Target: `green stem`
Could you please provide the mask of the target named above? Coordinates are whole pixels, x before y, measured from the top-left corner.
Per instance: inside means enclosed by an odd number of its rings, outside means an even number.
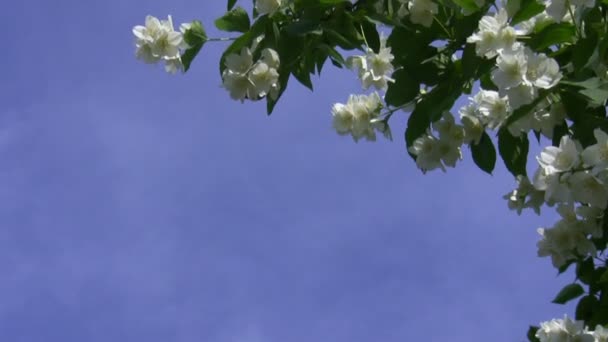
[[[452,35],[450,33],[442,23],[438,20],[436,16],[433,16],[434,21],[438,23],[440,27],[441,27],[448,37],[450,39],[452,39]]]
[[[568,11],[574,24],[576,34],[578,38],[582,38],[580,30],[576,21],[575,18],[574,14],[571,7],[570,0],[566,0],[566,5],[568,9]]]

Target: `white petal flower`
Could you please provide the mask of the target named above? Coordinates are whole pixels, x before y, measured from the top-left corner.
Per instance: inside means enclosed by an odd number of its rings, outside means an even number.
[[[252,53],[249,48],[244,47],[239,54],[235,53],[230,54],[226,57],[224,62],[225,68],[222,74],[223,85],[230,93],[231,98],[243,102],[246,98],[255,101],[268,96],[274,99],[278,96],[279,88],[279,75],[277,69],[280,63],[279,56],[277,52],[271,49],[263,49],[261,58],[254,63]]]
[[[375,141],[376,137],[375,131],[378,130],[386,136],[390,136],[390,130],[384,121],[378,119],[382,105],[382,100],[376,92],[369,95],[350,95],[346,104],[335,103],[332,108],[333,126],[340,135],[350,134],[355,141],[364,138],[369,141]]]
[[[136,57],[147,63],[154,63],[165,60],[165,69],[169,72],[174,73],[182,69],[181,60],[181,50],[188,48],[183,38],[183,32],[175,31],[173,25],[171,16],[166,20],[161,20],[152,16],[146,16],[145,26],[135,26],[132,31],[136,38],[135,44],[136,46]]]
[[[391,48],[386,46],[386,38],[382,36],[380,40],[381,45],[378,53],[375,53],[372,49],[368,47],[365,56],[352,56],[346,59],[346,64],[349,68],[358,70],[358,75],[362,83],[363,88],[367,89],[372,86],[379,90],[386,90],[388,86],[388,82],[394,82],[394,80],[390,77],[394,70],[392,63],[394,57],[391,52]]]
[[[261,53],[261,60],[265,63],[271,68],[278,69],[280,65],[280,61],[278,53],[274,50],[269,48],[265,48]]]
[[[255,98],[263,97],[269,94],[273,86],[278,83],[278,79],[279,75],[276,69],[270,67],[264,62],[259,61],[253,68],[250,72],[249,77],[254,86],[255,90]]]
[[[550,110],[543,109],[547,105],[543,100],[539,105],[540,108],[535,111],[533,115],[534,119],[533,124],[533,129],[540,132],[549,139],[553,139],[553,133],[555,126],[563,123],[563,121],[566,117],[565,109],[561,103],[556,103],[551,105]]]
[[[600,325],[597,325],[595,328],[594,332],[593,330],[593,337],[595,338],[595,342],[608,342],[608,329],[605,328]]]
[[[350,134],[353,125],[354,119],[354,115],[351,107],[347,104],[337,103],[332,106],[333,126],[338,134],[343,135]]]
[[[518,187],[511,192],[502,197],[507,200],[509,209],[515,210],[519,216],[524,208],[531,208],[538,214],[540,214],[540,208],[544,203],[544,192],[535,189],[532,185],[528,177],[520,175],[517,178]]]
[[[430,171],[439,168],[445,171],[445,168],[441,161],[442,153],[440,147],[439,140],[430,134],[426,134],[416,139],[412,145],[408,150],[411,153],[416,156],[416,164],[423,172]]]
[[[511,112],[510,105],[506,96],[501,97],[498,92],[482,90],[473,98],[474,103],[476,103],[480,114],[481,114],[485,122],[490,129],[494,129],[500,126]]]
[[[478,29],[474,34],[467,38],[467,42],[476,44],[476,54],[481,57],[492,58],[504,50],[512,50],[518,47],[518,43],[516,41],[517,35],[521,33],[508,25],[508,15],[505,9],[501,8],[494,16],[484,16],[480,21]]]
[[[518,49],[514,51],[506,50],[501,51],[496,61],[497,65],[497,69],[494,70],[491,75],[492,81],[501,89],[505,89],[518,86],[520,84],[524,81],[524,76],[527,71],[527,58],[522,49]]]
[[[578,143],[570,138],[570,137],[566,135],[561,138],[559,147],[551,146],[545,147],[537,159],[539,163],[546,171],[547,175],[557,172],[563,172],[568,171],[577,166],[580,160],[579,155],[580,147]]]
[[[567,10],[566,0],[548,0],[547,2],[547,6],[545,11],[553,20],[557,22],[561,22],[566,14]]]
[[[223,87],[228,90],[232,99],[237,100],[243,101],[248,98],[254,98],[255,88],[252,82],[246,74],[232,72],[227,69],[222,75],[223,81]]]
[[[266,14],[271,15],[275,13],[280,7],[282,2],[281,0],[257,0],[255,6],[255,8],[260,15],[262,15]]]
[[[526,81],[539,88],[546,89],[554,87],[562,78],[562,73],[560,72],[559,65],[555,59],[547,57],[546,55],[541,53],[538,54],[526,47],[525,51],[527,62],[527,70],[525,76]]]
[[[232,72],[244,74],[248,72],[251,68],[253,64],[253,60],[252,53],[250,49],[246,47],[241,49],[240,54],[233,53],[226,56],[225,60],[225,64],[226,68]]]
[[[430,27],[432,24],[434,16],[438,13],[438,8],[437,4],[430,0],[412,0],[408,2],[409,19],[412,23],[419,24],[426,27]]]
[[[540,167],[535,174],[533,180],[533,184],[536,189],[545,193],[545,201],[550,205],[557,203],[566,203],[572,201],[572,194],[568,183],[569,173],[554,173],[548,174],[547,169]]]
[[[563,319],[554,319],[548,322],[542,322],[535,336],[542,342],[594,342],[594,336],[586,330],[583,321],[574,321],[565,315]]]
[[[504,92],[508,99],[510,105],[513,110],[518,108],[524,105],[532,103],[538,95],[537,89],[532,85],[528,83],[522,83],[517,86],[508,89]]]
[[[446,111],[443,115],[441,120],[439,120],[433,123],[433,127],[439,134],[440,141],[441,140],[458,147],[463,144],[464,140],[464,134],[465,134],[463,126],[456,124],[455,120],[452,114]]]
[[[464,138],[463,142],[469,144],[473,143],[478,144],[485,130],[483,123],[480,118],[480,114],[473,103],[463,107],[459,110],[460,116],[464,131]]]
[[[589,172],[585,171],[580,172],[576,172],[569,177],[569,181],[572,194],[574,200],[579,202],[588,204],[594,207],[605,209],[608,201],[608,191],[602,182]]]
[[[554,267],[558,268],[562,266],[569,260],[575,259],[577,254],[582,256],[586,256],[596,252],[594,245],[578,227],[570,224],[569,220],[560,220],[551,229],[541,228],[537,230],[542,238],[537,244],[539,257],[543,257],[550,256]]]
[[[604,169],[608,168],[608,135],[597,127],[594,131],[594,135],[596,139],[597,143],[586,148],[582,153],[582,159],[585,165],[589,166],[594,167],[594,173],[597,173]]]

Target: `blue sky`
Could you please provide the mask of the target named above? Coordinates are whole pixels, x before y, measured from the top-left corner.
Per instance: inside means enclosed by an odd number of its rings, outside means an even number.
[[[4,68],[0,83],[0,275],[0,341],[22,342],[37,341],[319,342],[416,341],[524,341],[527,326],[574,311],[549,302],[572,275],[557,278],[549,260],[536,258],[537,226],[553,224],[554,215],[547,209],[543,217],[509,212],[501,196],[515,185],[501,163],[492,177],[484,174],[474,166],[467,150],[459,168],[422,175],[408,156],[401,138],[406,114],[393,117],[394,142],[358,143],[331,131],[329,108],[360,88],[353,73],[327,68],[312,93],[292,81],[273,116],[267,117],[262,104],[232,102],[221,85],[216,65],[225,44],[208,44],[188,75],[172,76],[135,60],[131,27],[142,22],[146,14],[161,16],[172,14],[176,23],[201,19],[212,36],[219,36],[210,23],[226,9],[223,1],[129,1],[23,0],[4,4],[2,31],[8,33],[0,59]]]

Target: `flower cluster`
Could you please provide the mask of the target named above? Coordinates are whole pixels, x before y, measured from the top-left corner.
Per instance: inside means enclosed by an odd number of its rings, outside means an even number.
[[[379,90],[385,91],[388,86],[388,82],[395,82],[390,76],[394,70],[392,63],[394,57],[391,52],[391,48],[386,46],[386,39],[382,36],[380,40],[381,45],[378,53],[375,53],[371,48],[367,47],[365,55],[352,56],[347,58],[346,64],[349,68],[357,70],[360,81],[361,80],[363,88],[367,89],[373,86]]]
[[[412,23],[421,25],[426,27],[430,27],[432,25],[434,16],[438,13],[438,5],[430,0],[399,0],[400,4],[401,4],[397,14],[399,18],[402,18],[409,15],[409,19]]]
[[[538,228],[541,239],[537,244],[539,257],[551,257],[553,265],[558,268],[573,260],[594,254],[597,250],[590,239],[603,237],[603,214],[608,205],[608,134],[597,128],[594,132],[597,143],[583,149],[579,142],[566,135],[561,138],[559,146],[546,146],[537,158],[539,166],[531,183],[526,177],[518,177],[518,188],[505,196],[509,203],[509,207],[520,213],[523,208],[533,208],[538,214],[541,205],[545,203],[550,206],[557,205],[557,211],[561,218],[552,228]]]
[[[432,127],[439,137],[436,137],[430,129],[426,134],[416,139],[408,151],[416,156],[416,165],[424,172],[439,168],[445,171],[445,166],[454,167],[457,161],[462,159],[461,146],[463,143],[472,141],[476,138],[469,135],[467,137],[467,131],[463,125],[456,124],[454,117],[449,112],[445,112],[441,120],[434,123]]]
[[[539,89],[549,89],[554,87],[562,78],[559,65],[555,60],[542,53],[536,53],[516,40],[517,36],[526,33],[526,29],[522,30],[509,26],[507,13],[505,9],[501,9],[492,16],[485,16],[481,19],[478,31],[468,38],[468,42],[476,44],[476,53],[480,56],[487,58],[496,58],[496,66],[491,73],[491,79],[498,88],[498,92],[482,90],[472,101],[477,106],[478,112],[490,119],[489,129],[497,129],[514,110],[524,105],[533,103],[539,97]],[[534,110],[508,127],[511,134],[515,136],[535,130],[550,138],[552,137],[554,127],[563,121],[564,116],[560,104],[553,104],[543,97],[537,104]],[[538,18],[545,18],[547,14],[543,13]]]
[[[600,325],[596,326],[594,331],[589,330],[582,321],[575,321],[565,315],[563,319],[554,319],[550,321],[542,322],[535,335],[541,342],[573,341],[588,342],[603,342],[608,341],[608,330]]]
[[[258,14],[262,15],[269,14],[267,15],[272,15],[280,8],[282,4],[282,0],[257,0],[255,3],[255,8],[258,13]]]
[[[231,98],[243,102],[246,98],[255,101],[268,96],[273,99],[277,98],[280,89],[278,69],[280,64],[279,54],[274,50],[268,48],[261,50],[261,56],[258,60],[254,62],[252,52],[249,48],[244,47],[239,54],[235,53],[229,54],[225,59],[225,65],[226,69],[222,72],[223,85],[229,92]]]
[[[351,135],[356,142],[362,138],[371,141],[376,141],[376,131],[381,132],[388,140],[392,139],[391,132],[387,122],[393,112],[389,112],[384,116],[380,113],[383,108],[381,96],[375,91],[368,95],[351,95],[346,104],[337,103],[332,106],[333,126],[337,133],[341,135]],[[367,90],[372,86],[381,91],[386,91],[389,82],[395,81],[390,77],[394,70],[392,63],[394,57],[391,52],[391,48],[386,46],[386,38],[381,35],[379,52],[375,53],[372,48],[366,47],[366,54],[348,57],[345,64],[351,69],[356,69],[363,88]]]
[[[184,32],[189,28],[189,24],[182,24],[179,31],[175,31],[173,24],[172,17],[169,15],[167,20],[159,20],[158,18],[148,15],[145,20],[145,26],[138,25],[133,28],[133,33],[136,38],[136,57],[147,63],[153,64],[164,60],[166,72],[175,73],[179,70],[183,69],[181,61],[181,52],[188,47],[183,37]]]

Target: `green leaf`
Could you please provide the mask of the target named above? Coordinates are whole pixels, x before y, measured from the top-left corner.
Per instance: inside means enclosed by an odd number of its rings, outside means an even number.
[[[608,99],[608,90],[598,88],[594,89],[588,89],[580,90],[579,93],[587,97],[590,101],[592,105],[597,106],[603,106],[606,102]]]
[[[491,175],[496,163],[496,151],[493,143],[488,135],[484,132],[478,144],[470,144],[473,159],[477,166],[482,170],[486,172]]]
[[[599,282],[604,284],[608,284],[608,271],[607,271],[603,273],[599,281]]]
[[[190,68],[192,62],[198,54],[202,48],[204,44],[205,43],[201,43],[200,45],[193,46],[184,51],[184,52],[181,56],[181,58],[182,64],[184,68],[184,72],[187,72]]]
[[[370,48],[376,53],[378,53],[380,49],[380,37],[378,32],[376,28],[376,24],[372,22],[368,21],[364,21],[361,23],[362,29],[362,33],[367,43],[369,48]]]
[[[238,0],[228,0],[227,5],[227,11],[230,11],[235,5],[237,1]]]
[[[513,176],[517,177],[519,175],[527,175],[526,168],[529,145],[528,138],[524,133],[517,137],[514,137],[508,130],[503,128],[498,132],[498,146],[499,152],[507,168]]]
[[[552,145],[555,146],[559,146],[559,143],[562,137],[567,134],[569,130],[566,122],[562,120],[562,122],[554,127],[553,130]]]
[[[231,10],[226,13],[221,17],[215,20],[215,26],[220,30],[230,32],[247,32],[250,27],[250,21],[249,17],[247,13],[243,8],[239,6]]]
[[[469,12],[475,12],[479,10],[480,9],[477,4],[474,0],[452,0],[455,4]]]
[[[319,20],[307,19],[306,18],[301,20],[295,21],[289,24],[285,28],[286,32],[292,35],[303,35],[311,33],[319,35],[323,33]]]
[[[513,111],[507,118],[504,123],[503,127],[507,128],[509,126],[513,123],[529,114],[533,110],[534,110],[540,101],[544,99],[546,95],[541,93],[531,104],[524,105]]]
[[[558,274],[561,274],[567,271],[568,269],[574,262],[573,260],[569,260],[571,261],[567,261],[566,264],[563,265],[558,268]]]
[[[563,22],[561,23],[554,23],[549,25],[533,36],[528,42],[528,46],[537,51],[543,50],[553,45],[569,43],[573,43],[576,38],[575,32],[575,27],[569,23]]]
[[[527,20],[544,11],[545,5],[541,4],[536,0],[521,0],[519,5],[519,9],[513,14],[510,25],[513,26],[519,23]]]
[[[190,27],[184,34],[184,40],[190,47],[184,51],[181,57],[182,63],[185,72],[189,70],[192,62],[202,48],[205,43],[208,39],[205,31],[200,21],[193,21]]]
[[[292,73],[297,80],[303,85],[312,91],[313,90],[313,86],[310,73],[306,65],[305,66],[306,61],[302,58],[299,63],[292,69]]]
[[[332,45],[337,45],[342,48],[347,50],[351,50],[357,48],[361,44],[356,40],[350,40],[346,37],[340,33],[334,30],[325,28],[323,31],[324,34]]]
[[[417,103],[414,110],[409,117],[405,137],[406,143],[408,148],[412,145],[414,141],[426,132],[432,122],[440,119],[443,113],[451,108],[461,93],[462,85],[456,78],[452,83],[444,83],[439,85],[434,88]],[[413,158],[415,157],[410,154]]]
[[[408,72],[404,69],[401,69],[392,74],[392,78],[396,81],[393,83],[389,83],[385,98],[385,102],[391,106],[398,107],[412,101],[420,92],[420,86],[418,82],[410,76]]]
[[[482,89],[486,90],[490,90],[497,91],[498,87],[495,85],[491,79],[490,73],[489,72],[484,74],[480,77],[480,85]]]
[[[226,68],[225,64],[225,60],[228,55],[234,53],[240,53],[244,47],[249,47],[252,43],[254,38],[265,32],[269,22],[267,16],[263,16],[258,19],[251,27],[249,31],[244,33],[239,37],[232,42],[226,49],[222,55],[219,64],[220,76]],[[283,64],[283,58],[281,55],[281,64]]]
[[[578,284],[574,283],[565,286],[557,295],[552,302],[558,304],[564,304],[584,294],[584,289]]]
[[[585,284],[590,284],[593,278],[594,271],[595,269],[593,259],[591,256],[583,261],[577,263],[576,271],[576,275],[579,280]]]
[[[576,306],[575,317],[576,320],[589,321],[593,316],[599,306],[599,300],[595,296],[589,295],[583,297]]]
[[[527,333],[527,337],[530,342],[540,342],[540,340],[536,337],[536,333],[539,329],[539,327],[534,326],[530,326]]]

